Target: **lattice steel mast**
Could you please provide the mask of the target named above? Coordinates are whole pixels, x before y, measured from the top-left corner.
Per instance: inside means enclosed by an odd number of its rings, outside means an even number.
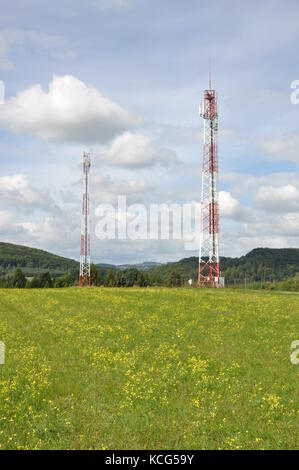
[[[218,127],[218,106],[216,92],[211,88],[211,79],[209,82],[209,89],[204,91],[204,98],[201,107],[200,115],[204,120],[204,132],[203,153],[202,176],[201,203],[200,247],[199,253],[198,285],[208,287],[220,287],[220,272],[219,251],[218,228],[218,218],[219,216],[218,203],[217,182],[218,168],[217,147]]]
[[[84,152],[82,157],[83,175],[83,183],[82,206],[81,231],[81,242],[80,263],[79,286],[90,285],[90,209],[89,186],[89,174],[91,163],[90,155]]]

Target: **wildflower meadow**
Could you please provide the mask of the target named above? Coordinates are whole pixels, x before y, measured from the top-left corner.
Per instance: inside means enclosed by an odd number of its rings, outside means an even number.
[[[28,289],[1,290],[0,313],[0,339],[5,346],[5,359],[0,366],[0,449],[7,449],[292,449],[299,448],[299,396],[298,391],[299,365],[293,364],[290,359],[292,341],[299,339],[298,297],[296,293],[184,289],[110,289],[100,288],[74,289]]]

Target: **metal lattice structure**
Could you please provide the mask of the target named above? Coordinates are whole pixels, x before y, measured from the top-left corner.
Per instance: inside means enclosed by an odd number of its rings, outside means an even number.
[[[91,163],[90,155],[84,152],[82,157],[83,175],[83,183],[82,206],[81,233],[81,242],[80,263],[79,286],[83,286],[90,285],[90,209],[89,186],[89,175]]]
[[[201,202],[200,237],[198,283],[199,287],[220,287],[220,271],[219,252],[218,225],[219,211],[217,187],[218,164],[217,151],[218,123],[218,106],[216,92],[211,87],[211,81],[210,79],[209,89],[204,91],[204,98],[201,107],[200,115],[204,120],[204,132],[203,153],[202,176]]]

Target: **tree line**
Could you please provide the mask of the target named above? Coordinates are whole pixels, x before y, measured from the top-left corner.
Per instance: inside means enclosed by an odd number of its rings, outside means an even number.
[[[91,263],[91,286],[118,287],[132,287],[136,286],[140,287],[157,286],[180,287],[184,283],[181,275],[174,270],[170,274],[167,280],[154,276],[150,276],[147,272],[140,271],[135,268],[131,268],[121,271],[122,270],[109,269],[104,272]],[[0,287],[5,288],[58,288],[76,286],[78,285],[78,272],[74,271],[57,277],[50,274],[50,272],[44,272],[31,277],[27,277],[19,266],[12,275],[0,277]]]
[[[122,287],[126,288],[135,287],[190,287],[189,277],[184,276],[174,268],[163,276],[154,270],[145,271],[141,271],[135,268],[131,268],[123,270],[112,269],[104,270],[99,269],[93,264],[91,264],[91,286],[116,287]],[[0,279],[0,287],[5,288],[58,288],[78,286],[78,272],[74,271],[57,277],[50,274],[50,272],[44,272],[38,275],[31,277],[26,277],[21,268],[16,268],[14,274]],[[231,282],[226,283],[226,287],[255,289],[299,291],[299,276],[287,278],[282,280],[255,280],[245,276],[231,278]],[[192,285],[196,288],[196,279],[192,279]]]

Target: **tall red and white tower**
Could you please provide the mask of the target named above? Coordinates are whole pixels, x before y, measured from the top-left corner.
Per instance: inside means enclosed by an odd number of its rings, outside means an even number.
[[[201,107],[200,114],[204,121],[203,159],[202,168],[201,207],[200,232],[199,265],[198,274],[198,285],[201,287],[220,287],[220,272],[219,251],[218,228],[218,218],[219,216],[218,203],[217,182],[218,168],[217,147],[218,127],[218,107],[216,91],[211,88],[211,80],[209,80],[209,89],[204,91],[204,98]]]
[[[83,175],[83,183],[82,206],[81,231],[81,244],[80,261],[80,265],[79,286],[90,285],[90,209],[89,186],[89,175],[91,163],[90,155],[84,152],[82,157]]]

